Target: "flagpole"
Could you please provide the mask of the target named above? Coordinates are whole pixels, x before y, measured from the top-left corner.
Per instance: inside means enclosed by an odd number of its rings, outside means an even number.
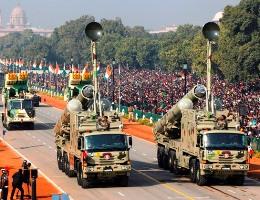
[[[120,114],[120,111],[121,107],[120,109],[121,105],[120,106],[121,103],[121,76],[120,78],[121,74],[121,70],[120,69],[121,65],[119,62],[119,107],[118,105],[119,112]]]
[[[94,68],[93,72],[93,76],[94,90],[94,111],[96,115],[97,113],[96,101],[97,99],[97,88],[98,90],[97,81],[97,64],[96,49],[96,43],[93,41],[91,41],[91,45],[92,57],[93,68]]]

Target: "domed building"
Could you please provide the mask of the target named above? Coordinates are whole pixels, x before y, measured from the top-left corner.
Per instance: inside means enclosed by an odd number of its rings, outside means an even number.
[[[53,31],[53,29],[44,29],[40,28],[30,27],[30,25],[27,21],[26,13],[25,12],[22,7],[18,4],[19,5],[15,6],[11,12],[10,19],[9,17],[9,22],[6,27],[4,26],[3,25],[1,14],[1,10],[0,13],[0,37],[2,37],[10,33],[17,32],[22,32],[27,29],[31,29],[35,34],[38,34],[42,36],[49,37],[50,37]]]
[[[12,10],[10,17],[10,21],[9,24],[10,28],[26,28],[27,24],[27,20],[26,15],[24,11],[19,4]]]

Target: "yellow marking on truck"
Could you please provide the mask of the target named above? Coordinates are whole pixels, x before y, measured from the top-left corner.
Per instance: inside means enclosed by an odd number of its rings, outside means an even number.
[[[167,189],[172,191],[186,198],[186,199],[193,200],[195,199],[191,196],[183,192],[178,190],[169,184],[167,183],[163,183],[156,179],[148,175],[147,174],[133,168],[131,169],[138,173],[151,180],[161,185]]]

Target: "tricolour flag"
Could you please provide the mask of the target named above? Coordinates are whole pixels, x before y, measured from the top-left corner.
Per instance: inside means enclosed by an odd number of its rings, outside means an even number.
[[[55,70],[54,69],[51,63],[49,66],[49,71],[50,73],[54,73]]]
[[[112,67],[109,65],[107,65],[105,76],[106,80],[107,79],[111,76],[112,72]]]
[[[60,74],[61,72],[60,73],[60,68],[57,62],[56,63],[55,72],[56,74]]]

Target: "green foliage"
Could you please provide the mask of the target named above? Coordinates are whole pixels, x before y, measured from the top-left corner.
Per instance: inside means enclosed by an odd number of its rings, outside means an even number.
[[[225,8],[224,14],[221,25],[221,31],[219,41],[219,57],[218,62],[220,69],[225,75],[226,78],[232,81],[241,80],[245,80],[249,77],[255,77],[259,76],[260,70],[260,34],[259,36],[260,18],[259,14],[260,6],[260,1],[250,0],[241,0],[240,5],[233,7],[229,6]]]

